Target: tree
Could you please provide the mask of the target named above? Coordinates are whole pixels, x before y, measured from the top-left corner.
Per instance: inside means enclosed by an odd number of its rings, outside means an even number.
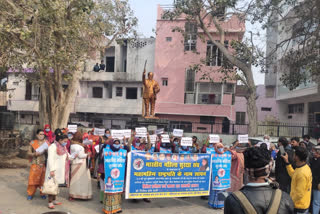
[[[207,39],[221,51],[225,59],[225,62],[219,71],[225,74],[225,78],[240,81],[245,86],[247,93],[245,97],[247,101],[247,110],[249,122],[248,134],[251,136],[257,136],[257,118],[256,95],[256,87],[254,81],[252,70],[252,66],[258,66],[261,52],[253,43],[253,34],[251,34],[251,39],[243,41],[232,41],[230,49],[225,46],[225,37],[227,33],[226,29],[223,24],[224,20],[232,16],[237,16],[243,23],[245,18],[244,9],[241,13],[236,7],[238,0],[176,0],[174,4],[174,10],[165,12],[164,17],[168,19],[177,19],[184,17],[189,21],[196,23],[199,28],[202,29],[205,35],[203,41],[204,43]],[[200,64],[190,66],[195,68],[198,72],[208,59],[204,59]],[[215,27],[216,33],[220,39],[215,41],[214,34],[209,30]],[[248,4],[245,11],[247,11],[252,8],[252,4]],[[204,78],[209,78],[210,74],[204,74]],[[179,29],[173,29],[176,30],[180,30],[183,34],[183,30]]]
[[[134,30],[138,20],[134,17],[127,0],[53,0],[49,1],[45,0],[2,0],[0,4],[0,67],[4,67],[9,69],[14,72],[18,72],[25,78],[35,83],[40,85],[39,114],[41,125],[48,123],[51,124],[52,128],[66,127],[79,85],[79,81],[85,62],[93,53],[106,48],[114,41],[135,33]],[[26,75],[26,69],[32,70],[30,74]],[[64,89],[63,85],[68,85]]]

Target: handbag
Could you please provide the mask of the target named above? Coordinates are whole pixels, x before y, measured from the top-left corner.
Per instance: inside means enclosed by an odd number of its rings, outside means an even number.
[[[55,178],[53,177],[49,177],[47,181],[45,181],[42,188],[42,192],[43,194],[54,195],[58,195],[59,191],[58,184]]]

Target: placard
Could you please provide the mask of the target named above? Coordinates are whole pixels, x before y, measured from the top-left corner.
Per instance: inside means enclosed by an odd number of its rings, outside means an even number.
[[[166,143],[170,143],[170,140],[169,135],[161,135],[161,142]]]
[[[248,135],[238,135],[238,139],[239,143],[248,143]]]
[[[185,132],[181,129],[174,129],[173,132],[173,136],[178,137],[182,137],[183,136],[183,132]]]
[[[187,197],[194,196],[206,196],[210,194],[211,172],[211,154],[170,154],[158,153],[140,152],[138,153],[132,152],[128,154],[126,185],[125,198],[130,199],[157,198]]]
[[[105,132],[105,129],[94,128],[94,135],[99,136],[104,136]]]
[[[181,140],[181,146],[192,146],[193,145],[192,138],[190,137],[182,137]]]
[[[71,133],[76,133],[77,131],[77,125],[68,125],[68,131]]]
[[[129,138],[131,138],[131,132],[133,132],[129,129],[123,130],[124,134],[123,132],[124,136],[124,137]]]
[[[145,137],[146,139],[147,135],[147,128],[143,127],[139,128],[135,128],[136,136],[137,137],[141,137],[141,138]]]
[[[157,135],[150,135],[149,138],[150,138],[150,142],[151,144],[155,144],[156,143]]]
[[[160,128],[162,129],[157,129],[155,133],[157,135],[165,133],[164,132],[164,128]]]
[[[209,143],[220,143],[220,136],[218,135],[214,135],[210,134],[209,137]]]

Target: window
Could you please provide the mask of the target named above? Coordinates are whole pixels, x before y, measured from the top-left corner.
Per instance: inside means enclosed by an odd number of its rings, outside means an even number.
[[[209,66],[222,66],[225,59],[224,60],[223,54],[217,47],[217,46],[210,41],[208,41],[207,44],[206,62],[206,65]],[[228,41],[225,41],[225,47],[228,48]]]
[[[25,100],[32,100],[32,83],[30,81],[26,80],[26,87]]]
[[[143,88],[142,86],[141,89],[141,94],[140,94],[142,98],[143,96],[143,91],[144,93]]]
[[[116,87],[116,96],[118,97],[122,97],[123,93],[123,88],[121,87]]]
[[[184,46],[184,50],[187,51],[192,51],[196,50],[197,36],[197,27],[196,23],[186,22],[185,27],[185,31]]]
[[[173,41],[172,40],[172,37],[166,37],[166,41],[169,42]]]
[[[304,104],[302,103],[298,104],[289,104],[288,107],[288,113],[290,114],[299,113],[303,113],[304,111]]]
[[[94,87],[91,89],[93,89],[92,93],[93,93],[92,97],[95,98],[103,98],[103,88],[101,87]]]
[[[236,112],[236,124],[240,125],[244,125],[245,123],[246,112]]]
[[[266,87],[266,95],[265,93],[266,98],[273,98],[274,96],[274,90],[275,92],[274,87]]]
[[[267,107],[263,107],[262,106],[261,111],[271,111],[273,109],[268,107]]]
[[[184,102],[187,104],[195,104],[195,71],[191,70],[192,69],[188,69],[186,70],[185,87],[185,98]]]
[[[168,79],[162,79],[162,85],[164,86],[168,86]]]
[[[198,103],[196,104],[221,104],[221,96],[222,84],[220,83],[197,83],[199,84],[198,89],[199,89],[198,94]]]
[[[137,88],[126,88],[126,99],[137,99]]]
[[[114,72],[115,61],[115,57],[114,56],[112,57],[106,57],[106,72]]]
[[[215,117],[211,116],[200,116],[200,123],[203,124],[215,124]]]
[[[224,93],[228,94],[233,93],[234,93],[234,84],[228,83],[226,84],[224,84]]]

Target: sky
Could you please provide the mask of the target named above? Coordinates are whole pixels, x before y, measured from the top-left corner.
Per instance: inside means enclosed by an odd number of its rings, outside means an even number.
[[[164,5],[169,4],[169,5],[173,3],[173,0],[129,0],[130,4],[131,7],[135,14],[135,15],[138,19],[138,30],[139,36],[147,37],[154,36],[155,38],[155,34],[152,30],[156,28],[157,6],[159,4]],[[258,71],[260,70],[258,69],[253,69],[254,77],[256,85],[260,84],[264,84],[264,74]],[[261,48],[265,48],[265,39],[263,35],[260,37],[255,37],[255,43],[260,44],[259,47]],[[254,26],[249,23],[246,23],[246,29],[249,31],[257,32],[257,31],[261,32],[261,29],[259,29],[259,26]]]

